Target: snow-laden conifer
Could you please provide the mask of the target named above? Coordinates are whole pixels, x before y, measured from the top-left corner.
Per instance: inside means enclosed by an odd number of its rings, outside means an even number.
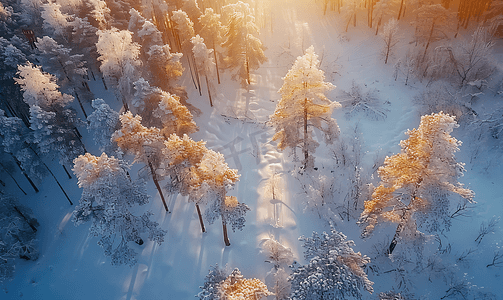
[[[191,39],[193,46],[192,50],[194,57],[197,70],[199,74],[205,76],[206,83],[210,104],[210,106],[213,106],[211,93],[212,85],[210,85],[211,81],[207,79],[213,77],[216,64],[212,55],[213,50],[209,50],[203,40],[199,35],[197,35]]]
[[[371,293],[373,292],[373,282],[370,281],[362,267],[370,262],[369,257],[353,251],[354,242],[346,239],[345,235],[332,229],[330,233],[324,232],[320,235],[314,231],[312,237],[306,237],[302,236],[298,239],[303,241],[304,253],[305,259],[309,260],[308,264],[300,266],[294,266],[293,273],[290,278],[292,286],[292,294],[290,299],[295,300],[305,299],[308,300],[321,300],[346,299],[349,297],[361,298],[361,288]]]
[[[61,12],[61,5],[50,1],[41,5],[41,14],[43,21],[43,28],[48,35],[51,36],[56,37],[65,41],[68,41],[71,33],[71,28],[70,15]]]
[[[259,38],[259,29],[255,23],[255,19],[248,4],[240,1],[234,4],[229,4],[222,8],[225,12],[226,18],[228,22],[226,25],[226,33],[222,45],[226,50],[226,56],[224,60],[227,68],[234,70],[233,79],[239,78],[241,84],[245,85],[251,83],[250,75],[251,71],[259,68],[261,64],[268,61],[264,53],[265,48]]]
[[[180,97],[165,91],[157,87],[149,85],[149,82],[142,78],[134,83],[135,91],[132,108],[140,114],[148,126],[156,126],[161,128],[161,132],[167,139],[173,132],[180,136],[184,134],[190,134],[196,132],[198,128],[190,112],[187,107],[180,103]]]
[[[213,54],[215,63],[215,67],[217,74],[218,83],[220,84],[220,79],[218,65],[219,61],[217,55],[217,46],[220,46],[223,40],[224,31],[225,29],[220,20],[220,15],[215,13],[212,8],[206,8],[204,14],[200,16],[199,20],[202,27],[199,33],[201,37],[205,40],[207,45],[213,49]]]
[[[112,153],[114,149],[111,138],[113,134],[120,127],[119,113],[110,108],[110,106],[102,99],[98,98],[92,101],[92,107],[94,108],[94,112],[87,117],[88,123],[87,129],[93,137],[95,143],[98,147],[101,152]]]
[[[191,188],[189,194],[189,199],[198,199],[203,203],[208,203],[205,213],[205,218],[209,224],[213,224],[216,219],[221,218],[223,228],[224,240],[226,247],[230,245],[227,232],[227,225],[231,224],[233,232],[237,229],[242,230],[245,222],[245,214],[250,209],[245,203],[239,203],[236,197],[226,195],[228,190],[230,190],[239,179],[239,176],[236,169],[230,169],[225,161],[224,156],[220,153],[211,150],[207,150],[198,164],[192,171],[191,176]]]
[[[464,172],[464,164],[456,161],[454,154],[462,143],[450,135],[454,128],[458,126],[454,117],[441,112],[421,117],[421,122],[418,128],[406,132],[409,138],[400,142],[402,148],[401,153],[385,158],[384,165],[377,170],[381,180],[380,185],[374,189],[371,200],[365,201],[365,208],[361,215],[361,222],[366,224],[364,235],[370,234],[378,223],[386,221],[398,224],[394,237],[389,247],[388,253],[391,254],[398,243],[402,240],[408,238],[412,239],[421,235],[417,228],[415,215],[421,213],[429,213],[429,209],[435,206],[436,202],[443,201],[442,193],[434,192],[435,190],[455,193],[471,202],[474,196],[474,192],[464,187],[457,180]]]
[[[222,269],[216,264],[215,266],[211,266],[208,274],[206,275],[204,285],[199,287],[203,290],[196,295],[200,300],[221,300],[223,296],[220,287],[221,285],[227,277],[227,272],[226,268]]]
[[[126,108],[128,104],[128,100],[132,97],[134,92],[132,83],[140,78],[138,72],[141,62],[137,59],[140,53],[140,45],[133,42],[131,32],[127,30],[120,30],[113,28],[109,30],[99,30],[97,33],[99,37],[96,47],[100,56],[97,60],[101,61],[100,69],[104,76],[110,86],[115,87],[118,94],[117,96],[123,103]]]
[[[270,122],[275,128],[276,133],[272,139],[278,142],[278,149],[283,150],[290,147],[294,153],[297,147],[301,146],[304,157],[302,162],[305,168],[314,168],[314,159],[311,155],[319,144],[313,139],[311,126],[317,128],[324,133],[325,141],[331,145],[339,133],[339,129],[335,119],[330,118],[334,108],[340,107],[340,103],[331,101],[324,95],[329,91],[336,87],[325,80],[324,72],[318,68],[319,62],[318,57],[314,52],[314,47],[312,46],[306,50],[306,54],[297,58],[294,64],[283,79],[284,81],[283,85],[279,91],[281,98],[276,107],[274,114],[270,116]]]
[[[112,265],[127,264],[131,266],[136,263],[136,252],[128,246],[129,241],[142,245],[143,241],[141,234],[147,233],[149,239],[161,244],[164,239],[165,231],[159,228],[157,223],[150,219],[152,212],[146,212],[140,216],[133,215],[130,210],[137,206],[148,203],[149,198],[146,193],[145,184],[143,180],[131,181],[126,172],[129,166],[114,157],[108,157],[104,152],[99,158],[88,153],[75,159],[73,170],[78,179],[78,186],[83,189],[81,198],[73,213],[73,222],[77,226],[91,220],[92,224],[90,230],[91,235],[100,237],[98,243],[104,250],[106,256],[110,256]]]

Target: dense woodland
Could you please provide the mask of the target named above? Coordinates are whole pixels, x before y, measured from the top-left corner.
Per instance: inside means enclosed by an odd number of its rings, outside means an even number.
[[[276,31],[272,1],[186,0],[4,0],[0,1],[0,176],[0,285],[15,279],[17,263],[34,263],[40,255],[39,214],[29,206],[46,183],[56,184],[54,202],[63,198],[72,209],[71,222],[87,228],[111,265],[135,267],[143,244],[154,242],[160,247],[177,247],[176,242],[164,243],[169,231],[157,221],[156,214],[176,215],[173,199],[190,203],[196,213],[200,232],[204,235],[209,228],[218,226],[222,237],[216,242],[224,248],[239,242],[254,207],[232,192],[243,178],[240,167],[232,168],[222,150],[199,134],[198,120],[222,108],[215,102],[226,86],[249,91],[257,84],[255,73],[269,61],[261,34]],[[488,237],[501,244],[499,216],[483,221],[472,249],[452,249],[445,234],[456,220],[470,218],[478,196],[462,179],[466,164],[501,169],[503,118],[503,72],[494,55],[502,51],[503,21],[503,0],[313,0],[300,2],[317,7],[317,18],[337,17],[341,43],[350,41],[352,30],[364,30],[370,36],[377,36],[382,43],[374,47],[382,66],[393,66],[391,79],[404,86],[421,86],[413,101],[420,120],[409,129],[395,150],[383,149],[368,166],[363,160],[361,133],[356,125],[353,132],[343,132],[339,124],[357,116],[371,122],[385,122],[391,108],[367,84],[355,81],[334,94],[334,70],[326,62],[330,50],[303,44],[302,55],[291,57],[274,105],[263,125],[274,132],[268,139],[279,152],[287,154],[289,171],[272,174],[261,190],[275,208],[274,228],[283,226],[277,214],[286,182],[297,186],[304,211],[297,212],[313,216],[326,231],[300,237],[303,254],[299,256],[272,236],[260,243],[259,261],[268,261],[272,270],[258,278],[245,278],[247,270],[214,262],[203,267],[207,274],[196,297],[202,299],[429,299],[421,288],[411,284],[416,278],[437,283],[442,299],[498,299],[502,294],[472,286],[455,265],[467,264]],[[503,267],[503,252],[497,246],[486,259],[486,270]],[[392,290],[382,290],[373,283],[392,273]],[[462,136],[471,146],[471,152],[458,159]],[[372,241],[371,253],[362,252],[355,246],[364,241]],[[479,110],[476,102],[490,95],[494,102]],[[143,210],[151,201],[160,201],[161,211]],[[345,227],[360,233],[357,241],[346,237]],[[68,190],[79,189],[80,199],[72,198]],[[232,121],[245,122],[251,120],[245,114]],[[492,152],[494,160],[478,161]],[[399,47],[406,39],[409,45],[406,51]],[[232,122],[222,113],[216,117]],[[76,178],[75,187],[67,183]]]

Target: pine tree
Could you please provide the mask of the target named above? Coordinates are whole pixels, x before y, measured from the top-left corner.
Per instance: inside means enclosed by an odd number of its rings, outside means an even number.
[[[115,28],[108,30],[99,30],[97,33],[99,37],[98,43],[96,44],[97,50],[100,55],[98,59],[101,63],[100,70],[111,86],[115,87],[118,93],[117,97],[121,100],[126,110],[128,105],[127,99],[130,99],[133,95],[133,88],[132,83],[139,79],[138,69],[141,63],[138,59],[140,51],[140,45],[132,41],[132,32],[125,30],[119,30]]]
[[[99,158],[87,153],[75,159],[73,170],[78,179],[79,187],[83,189],[82,196],[73,213],[73,222],[77,226],[88,221],[92,222],[90,233],[94,236],[100,236],[99,245],[104,249],[105,255],[111,257],[113,265],[127,264],[131,266],[136,263],[136,252],[128,247],[128,242],[134,242],[140,245],[143,244],[142,233],[148,233],[148,238],[160,244],[163,242],[166,232],[158,227],[157,223],[150,220],[151,212],[147,212],[140,216],[133,215],[130,210],[137,205],[143,205],[149,202],[143,181],[131,181],[126,172],[128,167],[125,163],[113,157],[108,157],[104,152]]]
[[[239,269],[235,268],[231,273],[219,286],[219,288],[222,294],[222,299],[235,300],[241,299],[244,300],[258,300],[262,298],[262,297],[266,297],[272,294],[267,288],[267,286],[260,280],[255,278],[249,279],[244,278]]]
[[[61,12],[61,5],[56,3],[49,2],[41,5],[41,14],[43,21],[42,27],[47,35],[55,37],[64,41],[68,42],[71,34],[72,27],[69,21],[70,15]]]
[[[227,272],[226,268],[222,269],[218,265],[211,266],[208,274],[206,275],[204,285],[199,287],[203,290],[196,295],[200,300],[222,300],[222,293],[220,287],[221,285],[227,277]]]
[[[331,144],[338,135],[339,131],[336,121],[331,116],[333,109],[341,105],[337,102],[332,102],[324,94],[335,87],[330,82],[324,82],[324,72],[318,69],[319,62],[313,46],[306,50],[306,55],[297,58],[294,64],[285,77],[283,85],[279,92],[282,96],[273,115],[270,117],[270,121],[277,131],[272,140],[278,141],[278,147],[281,151],[288,147],[292,149],[295,154],[295,148],[301,145],[304,156],[303,164],[305,169],[310,169],[314,167],[314,158],[308,154],[315,151],[318,144],[312,137],[312,131],[308,128],[311,126],[318,128],[324,133],[326,142]],[[324,122],[326,126],[321,125]]]
[[[234,70],[233,79],[239,78],[242,85],[251,84],[250,72],[259,68],[261,64],[267,61],[264,51],[264,46],[258,37],[259,33],[259,29],[255,23],[255,19],[248,4],[239,1],[235,4],[230,4],[222,8],[226,13],[226,17],[229,21],[226,25],[227,30],[225,36],[225,40],[222,45],[227,51],[227,55],[224,59],[227,67]]]
[[[116,142],[119,148],[125,152],[125,153],[134,155],[134,162],[143,162],[148,168],[149,172],[159,193],[166,212],[169,212],[162,190],[159,183],[163,179],[158,177],[157,171],[160,164],[160,156],[164,139],[159,128],[153,127],[146,127],[141,124],[142,118],[138,115],[133,117],[132,113],[128,111],[120,116],[121,126],[112,136],[112,140]]]
[[[201,30],[199,34],[213,50],[213,53],[218,82],[220,85],[220,80],[218,64],[219,61],[217,55],[217,46],[220,46],[223,40],[223,33],[225,29],[220,20],[220,15],[215,13],[212,8],[206,8],[205,13],[200,16],[199,20],[202,26]]]
[[[164,177],[169,177],[169,181],[167,185],[167,189],[171,194],[175,194],[179,193],[183,196],[187,196],[191,194],[192,184],[192,172],[196,170],[197,166],[201,161],[204,155],[208,150],[205,146],[205,142],[203,141],[195,142],[185,134],[181,137],[175,134],[171,134],[168,139],[164,143],[165,147],[162,150],[163,157],[161,169]],[[200,201],[203,199],[196,197],[189,197],[189,202],[194,202],[197,210],[202,232],[206,232],[199,204],[207,204]]]
[[[44,36],[35,43],[41,55],[40,56],[46,71],[57,75],[60,81],[70,81],[73,85],[78,86],[83,82],[83,76],[87,75],[87,68],[85,67],[86,61],[83,60],[83,54],[71,54],[71,49],[63,47],[63,46],[50,37]]]
[[[36,235],[39,224],[36,219],[32,216],[32,211],[28,208],[20,204],[18,200],[12,196],[6,195],[0,192],[0,279],[0,283],[10,280],[14,275],[16,264],[16,260],[20,258],[26,260],[37,260],[39,255],[36,243]]]
[[[212,77],[216,65],[211,54],[213,51],[208,49],[204,43],[204,40],[198,35],[197,35],[191,39],[193,46],[192,50],[194,57],[197,70],[199,74],[205,76],[206,83],[210,104],[210,106],[213,106],[211,93],[211,89],[210,82],[207,77]]]
[[[95,143],[101,152],[109,153],[113,153],[115,149],[111,139],[114,132],[119,129],[120,124],[119,113],[110,108],[110,106],[102,99],[98,98],[92,101],[92,106],[95,110],[88,118],[88,124],[87,128],[93,137]]]
[[[69,163],[77,156],[85,152],[85,148],[76,130],[76,126],[78,122],[75,111],[67,106],[73,100],[73,96],[61,93],[54,77],[50,74],[42,72],[40,68],[29,63],[25,65],[18,66],[18,73],[19,77],[14,80],[20,85],[23,92],[24,101],[30,106],[30,127],[33,131],[34,142],[38,144],[41,152],[54,155],[59,154],[61,164]]]
[[[419,43],[425,44],[425,48],[421,62],[424,62],[426,57],[427,51],[432,43],[447,38],[446,32],[449,32],[450,27],[453,23],[454,14],[446,9],[440,4],[423,5],[415,10],[416,20],[412,24],[416,27],[415,36]]]
[[[421,234],[417,230],[415,215],[421,212],[428,213],[430,206],[441,200],[438,193],[432,193],[437,190],[455,193],[471,202],[474,196],[473,191],[465,188],[457,181],[464,171],[463,164],[456,161],[454,153],[459,150],[460,142],[450,135],[454,128],[458,126],[455,121],[455,117],[440,113],[422,116],[420,126],[416,129],[407,131],[408,139],[400,142],[402,148],[401,153],[385,158],[384,165],[377,170],[381,180],[380,185],[374,189],[371,200],[365,201],[365,208],[361,215],[361,222],[367,224],[363,235],[369,235],[377,224],[383,221],[398,223],[396,231],[388,251],[390,255],[399,241],[407,238],[411,239]]]
[[[231,224],[233,232],[237,229],[242,230],[244,226],[246,211],[250,210],[247,205],[243,203],[239,203],[236,197],[226,195],[228,190],[238,181],[239,177],[237,170],[229,168],[225,160],[223,155],[212,150],[207,150],[198,165],[191,170],[191,188],[189,194],[189,199],[197,199],[203,203],[209,203],[205,212],[205,218],[209,224],[213,224],[216,219],[221,218],[222,222],[225,246],[230,246],[227,230],[227,225]]]
[[[305,299],[314,300],[345,299],[349,297],[361,298],[361,290],[362,288],[371,293],[373,292],[372,283],[367,277],[362,267],[371,261],[368,257],[359,253],[355,253],[352,248],[354,245],[354,241],[347,241],[345,235],[333,229],[328,233],[324,232],[320,235],[314,231],[312,237],[307,238],[302,236],[298,239],[304,242],[304,257],[310,262],[306,265],[295,267],[291,276],[292,292],[290,299],[295,300]]]
[[[382,53],[385,58],[385,64],[387,64],[389,56],[393,54],[393,51],[397,43],[399,42],[400,38],[398,31],[399,30],[398,25],[398,21],[392,17],[384,26],[383,32],[379,35],[383,40],[385,44],[385,48],[384,46]]]
[[[151,86],[145,79],[141,78],[134,83],[135,91],[133,102],[133,108],[140,113],[148,126],[155,126],[161,128],[161,132],[167,139],[173,132],[180,136],[184,134],[190,134],[196,132],[198,128],[191,113],[185,106],[180,103],[180,97],[164,91],[157,87]]]

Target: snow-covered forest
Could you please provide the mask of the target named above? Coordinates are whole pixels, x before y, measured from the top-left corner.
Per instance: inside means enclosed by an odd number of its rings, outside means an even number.
[[[502,299],[503,243],[501,223],[503,205],[503,0],[0,0],[0,299],[278,299]]]

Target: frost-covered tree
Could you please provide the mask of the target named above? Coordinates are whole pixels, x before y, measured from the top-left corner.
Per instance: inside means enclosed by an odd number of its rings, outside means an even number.
[[[350,0],[346,2],[348,3],[343,3],[345,4],[342,8],[343,15],[346,22],[345,32],[346,31],[347,32],[350,23],[353,21],[353,26],[356,27],[357,23],[357,15],[359,11],[360,9],[361,11],[362,0]]]
[[[234,70],[233,79],[240,78],[242,85],[251,84],[250,72],[259,68],[261,64],[267,61],[264,51],[264,46],[258,37],[259,33],[259,29],[255,23],[255,19],[248,4],[240,1],[234,4],[229,4],[222,8],[225,12],[225,18],[229,21],[226,25],[226,33],[222,45],[226,50],[226,56],[224,60],[227,68]]]
[[[377,224],[385,221],[398,223],[397,229],[389,247],[388,254],[392,253],[398,242],[407,238],[412,239],[421,235],[417,228],[415,214],[428,213],[431,207],[435,207],[435,203],[442,200],[441,194],[433,192],[436,190],[455,193],[471,202],[474,196],[474,192],[464,187],[457,181],[464,171],[463,164],[456,161],[454,155],[461,143],[450,134],[457,125],[454,117],[441,113],[422,116],[420,124],[418,128],[406,132],[409,138],[400,142],[402,148],[401,153],[385,158],[384,165],[377,170],[381,180],[380,185],[374,189],[371,200],[365,201],[365,208],[361,215],[361,222],[366,225],[363,235],[369,235]]]
[[[208,150],[205,146],[205,142],[201,141],[197,142],[193,140],[185,134],[181,137],[175,134],[171,134],[168,139],[164,143],[165,146],[162,150],[163,157],[161,166],[160,168],[164,177],[168,177],[167,189],[171,194],[175,194],[179,193],[183,196],[187,196],[191,194],[192,187],[192,172],[195,171],[197,166],[201,161],[204,155]],[[202,232],[206,232],[199,204],[207,204],[202,202],[203,199],[195,197],[188,197],[189,202],[194,202],[197,210]]]
[[[291,249],[286,247],[272,237],[262,241],[261,246],[261,251],[267,258],[266,262],[273,264],[274,268],[278,269],[283,266],[287,266],[292,264],[294,260],[294,257]]]
[[[70,37],[72,28],[70,20],[71,16],[62,12],[61,11],[61,5],[50,1],[41,5],[41,15],[43,20],[43,24],[42,26],[46,34],[61,40],[68,42]]]
[[[19,118],[15,117],[7,117],[4,111],[0,109],[0,134],[2,138],[2,145],[4,151],[12,156],[23,174],[29,182],[33,189],[37,192],[39,191],[33,180],[40,181],[47,171],[40,159],[36,154],[31,147],[32,134]]]
[[[133,102],[133,106],[145,120],[148,126],[155,126],[161,128],[161,133],[167,138],[173,133],[179,135],[195,133],[198,129],[189,110],[180,101],[180,97],[164,91],[157,87],[150,86],[149,82],[141,78],[134,83],[135,91]]]
[[[94,108],[94,112],[87,117],[88,123],[87,129],[93,137],[95,143],[101,152],[109,153],[113,153],[115,148],[112,142],[111,138],[114,132],[119,129],[120,124],[119,113],[112,109],[110,107],[103,99],[98,98],[92,101],[92,107]]]
[[[454,23],[454,13],[446,9],[441,4],[432,4],[430,5],[424,5],[415,10],[416,20],[412,23],[416,27],[415,34],[416,40],[420,43],[425,44],[425,48],[421,62],[421,63],[425,61],[426,55],[430,45],[435,42],[449,37],[447,35],[451,30],[450,26]]]
[[[332,102],[324,95],[330,90],[336,87],[330,83],[324,81],[325,78],[323,70],[318,69],[319,62],[318,57],[314,52],[314,47],[312,46],[306,50],[306,54],[297,58],[294,64],[284,78],[284,82],[282,87],[279,91],[281,98],[274,113],[270,118],[270,121],[275,128],[275,134],[273,140],[278,141],[278,147],[281,151],[286,148],[291,148],[294,153],[297,147],[301,145],[304,156],[303,163],[305,169],[314,167],[314,158],[309,154],[314,152],[318,144],[312,137],[312,131],[311,126],[323,131],[326,143],[332,143],[339,133],[339,129],[335,120],[331,116],[333,109],[341,105],[337,102]]]
[[[63,46],[50,37],[44,36],[35,43],[40,53],[40,57],[46,71],[57,75],[60,81],[67,81],[76,86],[82,86],[83,78],[87,73],[87,69],[85,66],[86,62],[83,58],[83,54],[71,54],[71,49]]]
[[[343,108],[347,109],[346,115],[349,119],[358,113],[363,113],[369,118],[373,120],[385,120],[387,116],[388,111],[380,102],[376,90],[363,91],[362,86],[353,81],[350,91],[344,91],[342,96],[340,102]]]
[[[135,162],[143,162],[148,168],[149,172],[159,193],[166,212],[169,212],[162,190],[158,182],[163,180],[158,178],[157,172],[160,162],[159,160],[164,139],[159,128],[153,127],[146,127],[141,124],[142,119],[140,115],[134,116],[130,111],[120,115],[121,127],[112,136],[112,140],[116,142],[119,148],[127,154],[133,154]]]
[[[69,163],[77,156],[85,152],[85,148],[76,130],[76,125],[78,121],[74,110],[67,106],[73,100],[73,96],[61,93],[54,77],[50,74],[41,72],[41,68],[28,63],[27,65],[22,65],[18,66],[18,74],[19,78],[15,78],[16,82],[20,85],[23,92],[24,101],[30,106],[30,127],[33,131],[33,141],[38,144],[41,152],[52,155],[59,154],[61,164]]]
[[[213,224],[216,219],[221,218],[225,245],[230,246],[227,230],[227,225],[231,224],[233,232],[237,229],[242,230],[245,224],[245,215],[249,208],[246,204],[238,202],[237,198],[233,196],[227,196],[227,191],[233,187],[235,183],[240,179],[236,169],[230,169],[226,163],[223,155],[212,150],[207,150],[196,168],[193,168],[191,176],[191,188],[189,196],[192,199],[197,199],[203,203],[208,203],[205,213],[205,218],[209,224]]]
[[[354,242],[346,239],[345,235],[332,229],[330,233],[324,232],[320,235],[314,231],[312,237],[306,237],[302,236],[298,239],[303,242],[305,260],[309,260],[308,264],[294,267],[291,277],[292,291],[291,299],[299,300],[300,299],[318,300],[345,299],[349,297],[361,298],[361,288],[371,293],[373,292],[372,283],[368,278],[362,267],[369,263],[370,259],[366,256],[353,251]]]
[[[222,295],[220,299],[236,300],[240,299],[245,300],[258,300],[264,297],[266,297],[272,294],[267,288],[267,286],[260,280],[256,278],[251,279],[247,279],[243,276],[238,268],[235,268],[231,273],[219,286],[220,291]]]
[[[394,49],[400,40],[399,29],[397,19],[391,18],[384,26],[384,28],[380,36],[384,42],[385,46],[382,51],[382,53],[385,58],[385,64],[387,64],[389,56],[393,54]]]
[[[99,158],[88,153],[75,159],[73,170],[78,179],[78,186],[83,189],[81,198],[73,213],[73,222],[77,226],[88,221],[92,222],[90,230],[91,235],[100,237],[98,244],[103,248],[106,256],[110,256],[112,265],[127,264],[131,266],[136,263],[136,252],[127,245],[130,241],[140,245],[144,242],[140,234],[147,233],[149,239],[159,244],[163,242],[166,232],[158,227],[158,223],[150,220],[151,212],[146,212],[140,216],[135,216],[131,212],[136,206],[148,203],[149,198],[146,193],[145,184],[142,180],[132,181],[127,174],[128,165],[113,157],[108,157],[104,152]]]
[[[140,45],[133,42],[131,32],[127,30],[120,30],[113,28],[109,30],[99,30],[97,33],[99,37],[98,43],[96,44],[97,50],[100,55],[98,59],[101,63],[100,69],[110,85],[115,87],[118,93],[118,97],[123,103],[126,108],[128,104],[128,100],[133,96],[133,82],[139,79],[138,69],[141,63],[138,59],[140,51]]]
[[[111,11],[108,7],[106,1],[102,0],[89,0],[85,2],[91,11],[92,16],[98,24],[97,25],[98,29],[103,30],[107,29],[111,16],[110,15]]]
[[[198,35],[197,35],[191,39],[193,46],[192,50],[193,52],[196,67],[199,74],[205,77],[206,83],[210,104],[210,106],[213,106],[211,93],[211,89],[210,82],[207,77],[213,77],[213,73],[216,65],[214,60],[211,54],[212,54],[213,50],[209,50],[206,46],[203,39]]]
[[[0,193],[0,284],[12,278],[14,274],[16,262],[17,259],[32,260],[37,260],[39,253],[36,243],[36,235],[39,224],[36,219],[32,217],[32,213],[30,209],[20,204],[17,199],[11,196]]]
[[[206,275],[204,285],[199,287],[203,290],[196,295],[200,300],[222,300],[222,293],[220,287],[221,285],[227,277],[227,272],[226,268],[222,269],[218,265],[211,266],[208,274]]]
[[[387,17],[395,14],[396,9],[398,9],[396,0],[381,0],[377,2],[374,4],[373,17],[377,20],[376,29],[376,35],[378,34],[379,30],[380,27],[382,23]]]
[[[147,63],[150,71],[152,84],[172,93],[176,93],[180,94],[178,91],[185,92],[184,88],[178,86],[173,82],[183,74],[184,69],[181,62],[182,53],[171,53],[169,45],[152,45],[147,53],[148,57]]]
[[[492,49],[495,43],[491,28],[483,27],[478,27],[472,35],[470,39],[463,41],[456,46],[445,48],[449,56],[449,60],[452,65],[453,72],[460,86],[463,86],[472,82],[483,80],[487,79],[494,71],[491,55]]]
[[[212,8],[206,8],[204,14],[200,16],[199,20],[202,26],[199,35],[205,40],[207,45],[213,49],[213,53],[218,82],[220,85],[220,79],[218,65],[219,61],[217,55],[217,46],[221,45],[225,29],[220,20],[220,15],[215,13]]]

